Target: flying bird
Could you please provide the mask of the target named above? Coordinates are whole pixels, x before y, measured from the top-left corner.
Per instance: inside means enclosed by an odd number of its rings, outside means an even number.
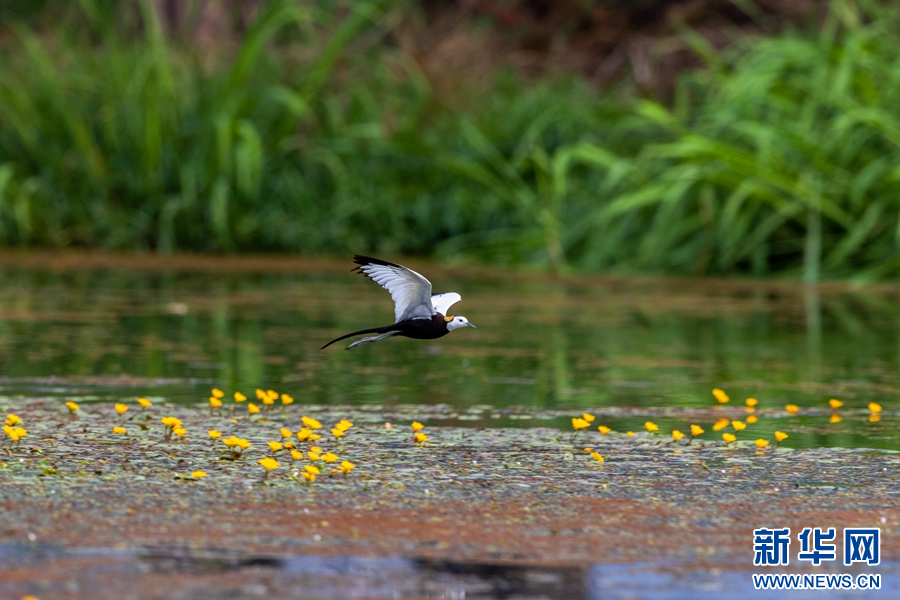
[[[375,333],[379,335],[360,339],[347,346],[348,350],[358,345],[375,342],[396,335],[417,339],[437,339],[458,328],[475,326],[462,316],[447,315],[450,306],[462,299],[458,293],[432,294],[432,287],[430,282],[420,274],[406,267],[371,257],[356,255],[353,260],[358,266],[353,270],[366,276],[390,292],[394,303],[395,322],[391,325],[360,330],[339,337],[325,344],[321,350],[338,341],[361,334]]]

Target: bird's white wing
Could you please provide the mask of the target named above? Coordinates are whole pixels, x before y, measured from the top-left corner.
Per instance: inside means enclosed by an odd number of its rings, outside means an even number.
[[[431,284],[425,277],[403,266],[378,259],[359,255],[353,258],[358,270],[390,292],[395,305],[395,323],[408,319],[430,319],[435,313],[431,298]]]
[[[454,292],[450,293],[435,294],[430,298],[435,311],[444,315],[447,317],[450,306],[461,300],[461,296],[457,293]]]

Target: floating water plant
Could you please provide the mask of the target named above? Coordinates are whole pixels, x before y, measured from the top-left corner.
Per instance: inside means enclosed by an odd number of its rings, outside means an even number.
[[[685,434],[678,430],[673,430],[672,433],[673,441],[677,442],[678,441],[685,437]]]
[[[779,444],[785,439],[786,439],[790,436],[789,435],[781,431],[774,431],[774,436]]]
[[[258,463],[264,468],[263,482],[266,480],[270,472],[278,468],[279,464],[277,460],[270,457],[258,459]]]
[[[789,404],[785,406],[785,410],[790,414],[788,415],[793,415],[797,413],[799,411],[799,407],[797,405],[793,404]]]
[[[152,402],[146,398],[138,398],[137,401],[141,407],[142,411],[152,406]]]
[[[733,434],[727,432],[723,434],[722,433],[722,437],[724,441],[725,441],[727,445],[732,443],[732,442],[736,441],[737,437]]]
[[[650,421],[646,421],[644,425],[648,432],[651,433],[658,431],[659,427],[654,423]]]
[[[829,400],[829,404],[832,410],[836,410],[843,406],[843,402],[837,399],[833,398]]]
[[[745,402],[746,406],[745,410],[748,412],[753,412],[758,404],[758,399],[750,397],[752,398],[747,398]]]
[[[729,425],[730,421],[726,418],[720,418],[714,423],[712,427],[713,431],[719,431],[723,429]]]
[[[769,441],[764,439],[758,439],[754,442],[757,447],[761,449],[769,445]]]
[[[716,400],[721,404],[728,403],[730,399],[728,395],[722,390],[718,388],[713,388],[712,393]]]
[[[70,414],[73,414],[80,409],[78,404],[75,404],[77,403],[70,401],[66,401],[65,405],[70,412]]]
[[[733,420],[735,421],[731,421],[731,425],[736,432],[740,432],[746,428],[746,424],[744,422],[737,420]]]
[[[112,430],[113,433],[119,435],[127,435],[127,429],[123,427],[119,426],[114,426]]]

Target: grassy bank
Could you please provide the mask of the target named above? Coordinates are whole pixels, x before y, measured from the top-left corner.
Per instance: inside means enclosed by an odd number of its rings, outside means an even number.
[[[410,253],[580,269],[678,273],[781,273],[813,280],[824,277],[896,278],[900,266],[900,76],[898,10],[878,3],[835,0],[825,24],[764,39],[744,39],[723,55],[713,51],[698,37],[686,32],[709,68],[684,76],[671,104],[635,99],[626,91],[595,91],[573,80],[525,82],[510,74],[498,74],[489,86],[434,87],[410,57],[377,41],[391,13],[377,3],[360,3],[339,22],[293,4],[271,3],[254,23],[231,61],[212,60],[164,38],[149,2],[143,4],[142,36],[124,36],[86,10],[87,36],[15,30],[0,60],[0,244],[8,246],[78,247],[153,250]]]

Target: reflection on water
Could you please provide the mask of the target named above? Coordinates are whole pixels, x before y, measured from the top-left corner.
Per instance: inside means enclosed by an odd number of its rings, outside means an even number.
[[[855,292],[773,283],[676,280],[579,278],[557,280],[533,276],[424,267],[438,291],[459,291],[464,300],[453,308],[479,325],[430,342],[395,338],[345,352],[339,344],[320,352],[319,346],[339,334],[392,321],[392,305],[388,294],[347,267],[321,266],[292,273],[236,273],[203,271],[49,270],[3,267],[0,271],[0,394],[78,395],[89,400],[156,396],[179,402],[204,402],[211,385],[252,393],[257,386],[287,392],[302,402],[321,404],[432,404],[512,406],[571,409],[611,406],[663,407],[712,405],[711,387],[723,387],[738,404],[748,396],[758,397],[762,409],[794,404],[825,409],[831,396],[844,400],[847,412],[877,401],[885,407],[885,418],[874,436],[861,418],[812,425],[811,444],[859,445],[860,435],[891,438],[895,433],[890,414],[898,407],[898,288]]]

